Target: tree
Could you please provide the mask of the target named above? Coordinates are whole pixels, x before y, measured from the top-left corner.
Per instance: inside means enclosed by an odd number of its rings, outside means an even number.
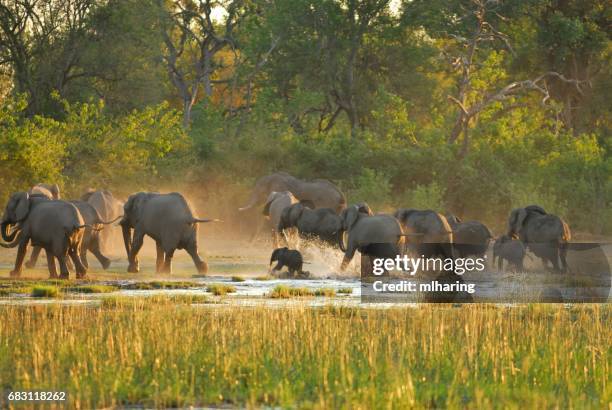
[[[244,16],[244,1],[240,0],[217,1],[211,0],[176,0],[171,2],[165,16],[162,19],[162,32],[165,48],[164,60],[166,64],[169,77],[182,101],[184,118],[183,119],[184,126],[188,127],[191,121],[193,107],[199,97],[200,89],[203,85],[205,99],[212,96],[215,72],[222,66],[216,57],[219,52],[227,48],[236,49],[234,32]],[[213,11],[223,8],[225,15],[222,22],[218,23],[212,17]]]

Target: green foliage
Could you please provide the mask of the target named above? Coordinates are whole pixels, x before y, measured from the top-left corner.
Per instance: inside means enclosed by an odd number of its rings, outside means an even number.
[[[314,296],[315,292],[308,288],[303,287],[303,288],[294,287],[283,285],[278,285],[272,289],[268,295],[268,297],[277,299],[278,298],[287,299],[285,298],[300,297],[307,297]]]
[[[209,284],[207,288],[207,292],[213,293],[214,295],[219,296],[223,296],[227,294],[228,293],[232,293],[236,292],[236,288],[232,285],[217,283],[212,283],[214,284]]]
[[[60,295],[60,291],[57,286],[47,285],[38,285],[33,287],[31,295],[32,297],[47,298],[55,298]]]

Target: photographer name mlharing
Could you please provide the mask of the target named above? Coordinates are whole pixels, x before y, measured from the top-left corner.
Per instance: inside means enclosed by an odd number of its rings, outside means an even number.
[[[471,283],[464,283],[457,281],[454,283],[440,282],[436,280],[424,283],[418,283],[406,280],[398,281],[400,282],[388,283],[381,280],[372,283],[372,287],[374,291],[384,293],[400,293],[423,292],[466,292],[470,294],[475,293],[475,284]]]

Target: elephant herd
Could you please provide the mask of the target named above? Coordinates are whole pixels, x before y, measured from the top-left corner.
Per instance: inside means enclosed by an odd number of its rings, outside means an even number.
[[[345,198],[339,189],[329,181],[319,179],[311,182],[303,181],[283,172],[260,177],[253,190],[248,205],[238,210],[258,209],[262,206],[275,246],[283,239],[288,242],[288,232],[294,231],[303,239],[315,239],[326,244],[339,247],[345,254],[340,269],[345,269],[357,250],[363,255],[380,258],[390,258],[407,251],[420,256],[449,258],[483,256],[494,238],[489,229],[480,221],[464,221],[450,213],[443,215],[433,210],[399,209],[393,214],[374,214],[366,203],[347,205]],[[536,204],[511,211],[508,223],[508,233],[498,237],[493,244],[493,263],[497,259],[499,270],[503,269],[504,260],[518,270],[523,270],[523,260],[528,249],[546,265],[550,263],[556,272],[567,271],[566,253],[571,235],[568,225],[559,217],[548,213]]]
[[[33,252],[25,267],[33,267],[40,251],[45,249],[50,277],[57,277],[56,259],[59,265],[60,278],[67,278],[72,264],[78,278],[84,277],[88,268],[87,253],[91,252],[106,270],[111,262],[102,252],[109,233],[104,227],[119,220],[128,261],[128,272],[139,272],[138,254],[147,235],[156,243],[156,272],[171,273],[173,256],[177,249],[184,249],[191,257],[199,273],[207,273],[208,267],[198,253],[198,224],[219,220],[197,218],[181,193],[166,194],[143,192],[132,194],[123,204],[107,190],[89,190],[78,200],[62,201],[58,185],[38,184],[26,192],[17,192],[10,196],[0,223],[1,247],[17,248],[16,262],[10,276],[21,275],[28,246],[33,246]],[[322,179],[304,181],[282,172],[262,177],[257,181],[247,204],[239,212],[261,211],[271,231],[276,248],[281,241],[289,242],[289,236],[318,240],[330,246],[337,246],[345,253],[340,268],[345,269],[358,250],[363,256],[392,258],[407,251],[420,256],[451,258],[485,255],[493,236],[485,225],[477,221],[463,221],[451,214],[443,215],[432,210],[399,209],[393,214],[375,214],[366,203],[347,205],[344,194],[333,183]],[[527,249],[540,258],[545,265],[550,262],[555,271],[567,271],[567,244],[571,237],[568,225],[560,218],[535,205],[511,211],[508,223],[508,233],[497,238],[493,246],[493,254],[502,269],[504,259],[520,270]]]
[[[198,256],[197,235],[197,223],[215,221],[195,217],[184,197],[178,193],[163,194],[142,192],[131,195],[125,203],[120,203],[108,190],[87,191],[79,200],[67,201],[61,200],[58,185],[37,184],[28,191],[14,193],[8,200],[0,225],[0,234],[4,243],[0,242],[0,246],[7,248],[17,247],[17,255],[14,268],[10,274],[14,277],[20,276],[28,246],[34,248],[26,267],[34,267],[40,250],[45,249],[50,277],[57,278],[56,259],[60,270],[59,278],[68,278],[70,265],[74,266],[77,278],[83,278],[88,268],[87,251],[93,253],[105,270],[110,264],[110,260],[102,254],[102,245],[107,239],[103,234],[104,226],[120,220],[124,243],[129,263],[128,272],[139,272],[138,254],[146,234],[156,241],[157,252],[156,267],[158,272],[170,272],[172,259],[176,249],[185,249],[191,256],[199,272],[207,272],[207,264]]]

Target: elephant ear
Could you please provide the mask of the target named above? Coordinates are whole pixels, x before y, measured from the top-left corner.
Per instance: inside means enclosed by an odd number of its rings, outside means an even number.
[[[49,189],[54,199],[58,200],[61,198],[60,193],[60,189],[58,185],[56,184],[54,184],[50,186]]]
[[[355,223],[357,222],[359,215],[359,207],[354,205],[344,210],[342,214],[343,216],[343,225],[345,231],[350,231]]]
[[[145,193],[141,192],[136,194],[130,195],[128,199],[125,203],[123,207],[124,211],[123,217],[120,224],[131,222],[133,224],[137,223],[139,213],[141,212],[140,209],[142,205],[145,201]]]
[[[412,210],[406,209],[399,209],[394,213],[394,217],[403,224],[405,224],[408,217]]]
[[[24,220],[27,216],[29,212],[29,194],[26,192],[22,192],[18,194],[15,207],[15,217],[16,221],[20,221]]]
[[[366,202],[361,202],[363,203],[356,204],[356,206],[358,210],[358,212],[363,213],[367,215],[373,215],[373,212],[369,206]]]
[[[524,208],[519,208],[512,211],[511,216],[509,222],[508,237],[512,237],[518,234],[522,227],[527,216],[527,210]]]
[[[270,206],[279,195],[279,193],[275,191],[272,191],[267,198],[265,206],[264,206],[262,214],[266,216],[270,216]]]

